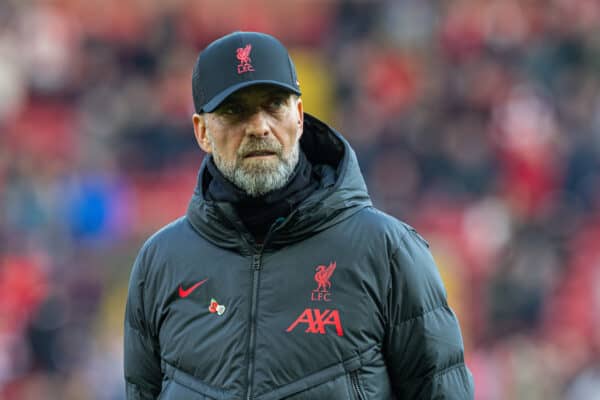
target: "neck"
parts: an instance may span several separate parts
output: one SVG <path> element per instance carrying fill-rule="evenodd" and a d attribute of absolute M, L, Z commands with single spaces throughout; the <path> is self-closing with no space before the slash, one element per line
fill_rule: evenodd
<path fill-rule="evenodd" d="M 287 217 L 297 206 L 301 202 L 317 188 L 318 184 L 312 172 L 312 166 L 301 150 L 299 160 L 293 172 L 285 186 L 280 189 L 275 190 L 258 197 L 252 197 L 227 180 L 215 165 L 211 158 L 207 164 L 208 170 L 213 179 L 210 181 L 207 192 L 207 197 L 212 200 L 231 203 L 246 227 L 258 241 L 262 241 L 271 226 L 277 219 Z"/>

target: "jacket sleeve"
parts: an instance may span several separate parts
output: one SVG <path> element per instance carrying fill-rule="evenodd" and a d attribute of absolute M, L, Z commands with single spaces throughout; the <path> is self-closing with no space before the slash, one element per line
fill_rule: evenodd
<path fill-rule="evenodd" d="M 142 249 L 135 262 L 130 277 L 124 324 L 124 371 L 126 387 L 126 399 L 131 400 L 140 400 L 157 399 L 161 389 L 162 375 L 160 361 L 159 345 L 148 324 L 144 307 L 145 270 L 144 255 L 144 249 Z"/>
<path fill-rule="evenodd" d="M 395 396 L 404 399 L 446 399 L 457 400 L 474 399 L 474 389 L 472 376 L 464 361 L 464 348 L 459 325 L 456 317 L 448 305 L 445 290 L 434 261 L 429 251 L 427 242 L 411 228 L 402 236 L 400 245 L 391 258 L 391 276 L 387 301 L 388 307 L 388 324 L 386 333 L 385 348 L 386 359 Z"/>

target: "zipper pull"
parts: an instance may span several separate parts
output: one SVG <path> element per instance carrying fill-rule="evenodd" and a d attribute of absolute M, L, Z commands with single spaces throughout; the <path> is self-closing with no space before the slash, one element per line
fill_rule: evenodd
<path fill-rule="evenodd" d="M 252 266 L 254 270 L 260 270 L 261 264 L 261 255 L 260 253 L 258 254 L 254 254 L 253 257 Z"/>

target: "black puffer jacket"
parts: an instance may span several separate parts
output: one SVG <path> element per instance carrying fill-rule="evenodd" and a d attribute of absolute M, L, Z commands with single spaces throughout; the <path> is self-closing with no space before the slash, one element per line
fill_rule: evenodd
<path fill-rule="evenodd" d="M 458 323 L 447 303 L 444 289 L 426 242 L 410 227 L 372 207 L 353 151 L 341 136 L 313 117 L 306 114 L 301 146 L 321 178 L 321 187 L 298 206 L 290 216 L 273 224 L 263 246 L 256 245 L 229 204 L 204 200 L 207 176 L 204 166 L 187 214 L 150 237 L 138 255 L 131 276 L 125 322 L 125 374 L 128 399 L 194 400 L 199 399 L 330 399 L 472 399 L 473 381 L 464 361 L 463 344 Z"/>

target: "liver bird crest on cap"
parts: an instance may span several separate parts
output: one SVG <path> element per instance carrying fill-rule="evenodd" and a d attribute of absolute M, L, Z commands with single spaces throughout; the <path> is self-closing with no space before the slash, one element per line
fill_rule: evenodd
<path fill-rule="evenodd" d="M 252 44 L 248 44 L 242 48 L 238 48 L 236 51 L 236 57 L 241 62 L 237 66 L 237 70 L 238 74 L 240 74 L 251 71 L 254 71 L 254 68 L 251 63 L 250 53 L 252 49 Z"/>

